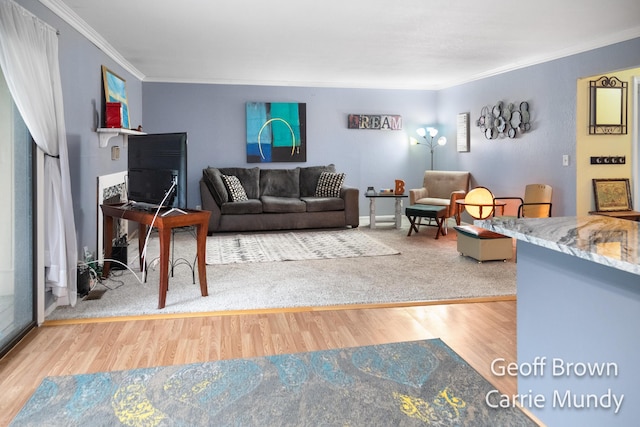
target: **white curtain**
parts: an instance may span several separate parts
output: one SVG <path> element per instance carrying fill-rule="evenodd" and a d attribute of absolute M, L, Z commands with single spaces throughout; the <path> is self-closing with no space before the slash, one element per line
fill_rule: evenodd
<path fill-rule="evenodd" d="M 0 0 L 0 64 L 12 96 L 36 144 L 45 154 L 44 172 L 45 222 L 45 250 L 46 284 L 61 305 L 75 305 L 77 297 L 77 282 L 76 275 L 78 254 L 72 200 L 62 92 L 58 56 L 58 43 L 56 30 L 40 20 L 24 8 L 10 0 Z"/>

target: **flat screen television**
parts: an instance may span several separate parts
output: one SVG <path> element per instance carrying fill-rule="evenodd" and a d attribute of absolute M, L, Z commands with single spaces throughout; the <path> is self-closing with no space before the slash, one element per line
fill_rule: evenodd
<path fill-rule="evenodd" d="M 159 206 L 175 182 L 175 187 L 162 205 L 166 207 L 181 208 L 187 208 L 187 133 L 182 131 L 177 133 L 150 134 L 144 135 L 129 135 L 128 140 L 128 168 L 127 193 L 129 201 Z"/>

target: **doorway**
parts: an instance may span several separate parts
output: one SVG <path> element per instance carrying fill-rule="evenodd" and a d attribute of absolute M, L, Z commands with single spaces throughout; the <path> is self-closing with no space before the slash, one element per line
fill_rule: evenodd
<path fill-rule="evenodd" d="M 0 356 L 3 355 L 35 325 L 35 303 L 34 256 L 33 161 L 34 143 L 11 97 L 3 75 L 0 70 L 0 187 L 4 189 L 0 217 L 0 239 L 3 243 L 0 247 Z"/>

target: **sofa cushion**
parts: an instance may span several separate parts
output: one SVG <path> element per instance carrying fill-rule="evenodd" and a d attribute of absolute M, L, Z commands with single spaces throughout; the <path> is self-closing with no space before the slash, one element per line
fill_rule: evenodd
<path fill-rule="evenodd" d="M 339 173 L 321 172 L 316 188 L 315 197 L 340 197 L 340 190 L 344 182 L 345 177 L 345 173 Z"/>
<path fill-rule="evenodd" d="M 261 199 L 263 212 L 274 213 L 306 212 L 306 203 L 297 198 L 270 196 L 262 196 Z"/>
<path fill-rule="evenodd" d="M 300 186 L 299 182 L 300 168 L 297 167 L 293 169 L 262 169 L 260 172 L 260 197 L 267 196 L 290 198 L 298 199 L 300 196 Z"/>
<path fill-rule="evenodd" d="M 306 203 L 306 212 L 314 212 L 337 211 L 344 210 L 345 206 L 344 199 L 337 197 L 326 198 L 322 197 L 304 197 L 300 198 Z"/>
<path fill-rule="evenodd" d="M 203 170 L 203 179 L 206 185 L 218 206 L 221 206 L 225 203 L 229 201 L 228 193 L 225 185 L 222 179 L 222 175 L 219 169 L 210 167 Z"/>
<path fill-rule="evenodd" d="M 300 168 L 300 197 L 311 197 L 315 196 L 316 187 L 320 176 L 322 172 L 336 172 L 334 164 L 330 164 L 326 166 L 318 166 L 304 167 Z"/>
<path fill-rule="evenodd" d="M 241 183 L 237 177 L 232 175 L 221 175 L 227 189 L 229 197 L 232 202 L 237 202 L 249 200 Z"/>
<path fill-rule="evenodd" d="M 260 194 L 259 189 L 260 171 L 259 167 L 249 168 L 230 167 L 232 168 L 218 168 L 222 175 L 236 176 L 242 184 L 246 194 L 249 199 L 259 199 Z"/>
<path fill-rule="evenodd" d="M 233 202 L 228 202 L 224 203 L 221 207 L 221 214 L 258 214 L 262 213 L 262 204 L 260 200 L 256 199 L 249 199 L 245 201 Z"/>

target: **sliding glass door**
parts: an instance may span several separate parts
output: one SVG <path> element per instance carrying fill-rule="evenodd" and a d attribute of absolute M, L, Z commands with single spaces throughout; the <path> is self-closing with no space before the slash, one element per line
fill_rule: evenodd
<path fill-rule="evenodd" d="M 1 71 L 0 72 L 0 186 L 3 190 L 0 211 L 0 356 L 5 353 L 35 324 L 34 283 L 34 249 L 33 169 L 32 165 L 33 143 L 28 130 L 14 104 Z"/>

